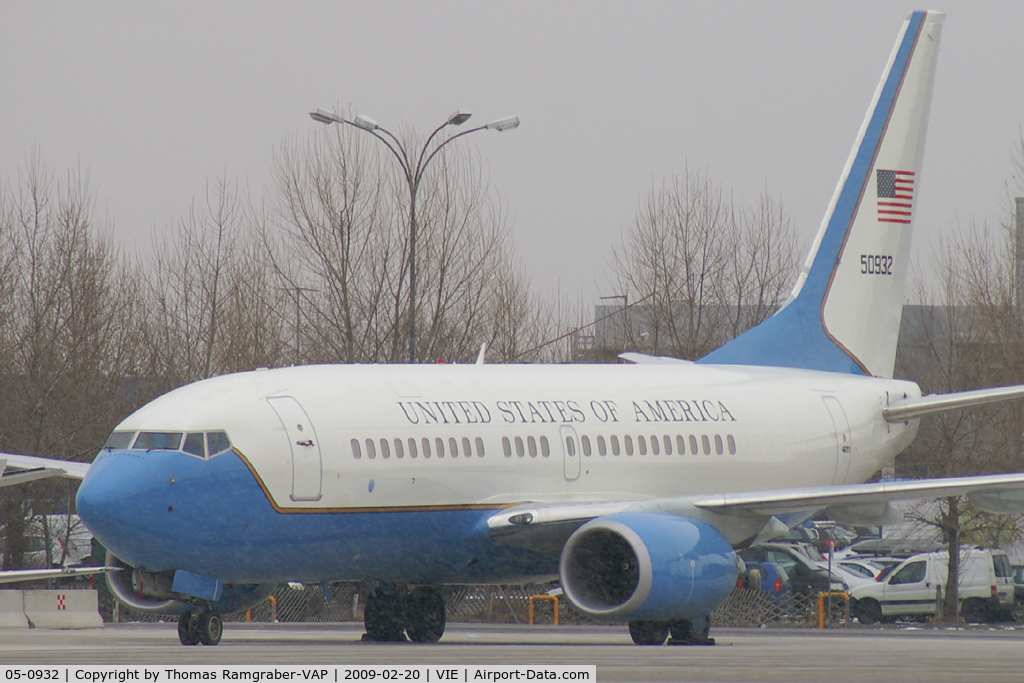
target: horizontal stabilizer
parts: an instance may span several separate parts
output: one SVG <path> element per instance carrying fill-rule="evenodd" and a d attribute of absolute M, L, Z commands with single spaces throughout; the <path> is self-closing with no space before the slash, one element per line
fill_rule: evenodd
<path fill-rule="evenodd" d="M 618 358 L 629 363 L 636 364 L 667 364 L 676 365 L 683 364 L 690 365 L 694 362 L 686 360 L 671 357 L 655 356 L 633 352 L 625 352 L 618 355 Z"/>
<path fill-rule="evenodd" d="M 936 394 L 920 397 L 900 400 L 883 409 L 883 417 L 889 422 L 899 422 L 924 416 L 955 410 L 992 404 L 1024 398 L 1024 385 L 1009 386 L 945 394 Z"/>

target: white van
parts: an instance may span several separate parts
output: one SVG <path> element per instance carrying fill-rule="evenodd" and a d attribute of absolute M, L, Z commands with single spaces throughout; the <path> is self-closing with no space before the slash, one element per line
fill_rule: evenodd
<path fill-rule="evenodd" d="M 923 617 L 935 615 L 939 608 L 939 598 L 945 594 L 948 571 L 948 551 L 941 551 L 911 556 L 878 581 L 853 587 L 850 591 L 852 612 L 862 624 L 874 623 L 883 619 L 901 617 Z M 961 614 L 965 621 L 977 623 L 994 619 L 1002 609 L 1012 609 L 1014 597 L 1013 571 L 1006 554 L 1001 551 L 963 546 L 960 553 L 959 594 Z"/>

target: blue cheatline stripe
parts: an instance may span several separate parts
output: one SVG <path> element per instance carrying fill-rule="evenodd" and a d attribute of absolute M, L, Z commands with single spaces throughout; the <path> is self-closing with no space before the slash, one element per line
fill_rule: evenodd
<path fill-rule="evenodd" d="M 922 26 L 926 13 L 919 11 L 912 14 L 907 28 L 843 187 L 806 280 L 797 298 L 788 306 L 776 315 L 704 357 L 697 363 L 753 365 L 800 368 L 864 375 L 866 371 L 854 358 L 827 335 L 822 320 L 822 307 L 839 255 L 855 216 L 876 155 L 880 146 Z"/>

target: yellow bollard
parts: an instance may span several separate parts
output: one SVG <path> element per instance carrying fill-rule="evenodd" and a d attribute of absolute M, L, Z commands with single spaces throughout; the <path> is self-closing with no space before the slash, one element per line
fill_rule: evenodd
<path fill-rule="evenodd" d="M 554 604 L 554 625 L 559 625 L 559 600 L 557 596 L 543 595 L 535 595 L 530 598 L 529 603 L 529 616 L 530 624 L 534 625 L 534 615 L 535 601 L 539 600 L 552 601 Z"/>

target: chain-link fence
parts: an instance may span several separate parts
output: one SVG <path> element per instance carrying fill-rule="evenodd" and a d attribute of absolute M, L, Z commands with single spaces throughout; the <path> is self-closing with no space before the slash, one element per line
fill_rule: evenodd
<path fill-rule="evenodd" d="M 319 584 L 286 583 L 279 586 L 270 598 L 248 611 L 224 617 L 226 621 L 278 622 L 330 622 L 361 621 L 369 588 L 363 583 L 333 583 L 325 589 Z M 818 627 L 820 596 L 737 588 L 712 615 L 712 623 L 719 626 L 749 627 L 758 626 Z M 525 584 L 499 586 L 477 585 L 456 585 L 443 587 L 448 622 L 455 623 L 530 623 L 530 597 L 548 595 L 554 584 Z M 97 580 L 100 612 L 105 621 L 140 622 L 176 620 L 175 616 L 141 613 L 123 604 L 117 604 L 103 582 Z M 563 624 L 581 624 L 600 623 L 579 613 L 564 599 L 559 599 L 559 622 Z M 554 623 L 554 601 L 536 599 L 534 606 L 534 623 Z M 847 602 L 837 595 L 832 602 L 832 623 L 840 624 L 848 621 Z M 89 583 L 82 582 L 65 588 L 90 588 Z"/>

